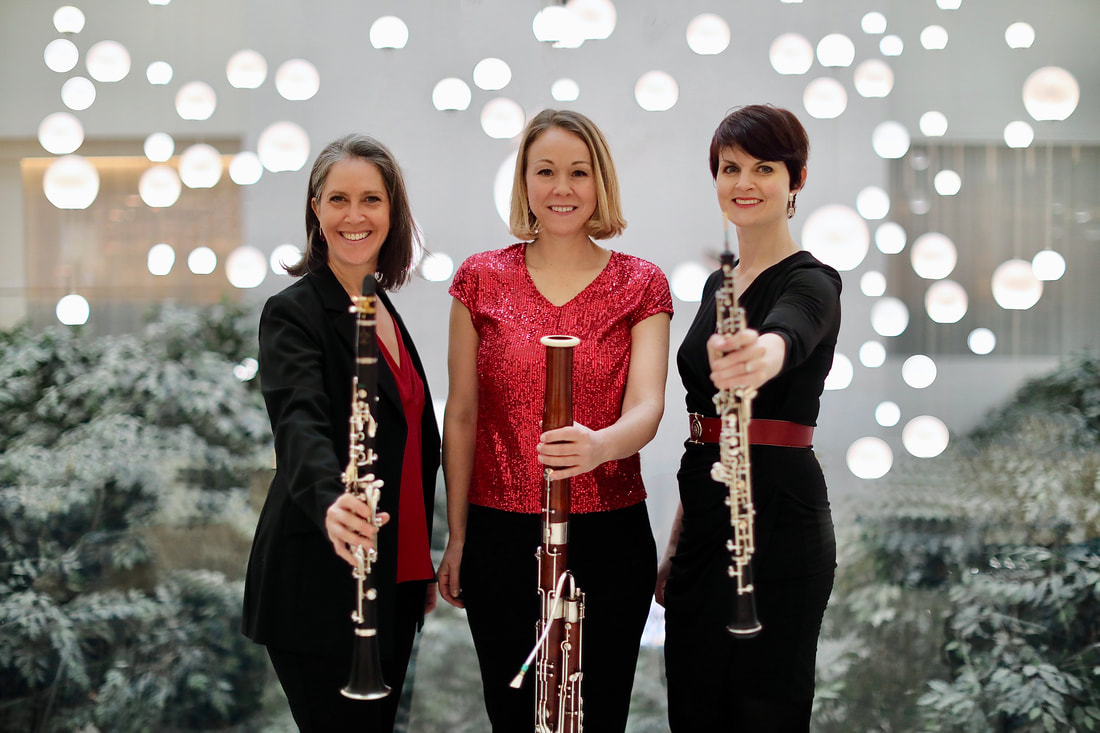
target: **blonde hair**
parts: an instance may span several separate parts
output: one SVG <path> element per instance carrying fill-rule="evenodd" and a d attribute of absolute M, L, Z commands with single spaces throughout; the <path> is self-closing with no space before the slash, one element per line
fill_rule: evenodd
<path fill-rule="evenodd" d="M 592 158 L 593 171 L 596 181 L 596 208 L 586 225 L 586 232 L 594 239 L 607 239 L 621 234 L 627 223 L 622 215 L 618 181 L 607 142 L 597 126 L 587 117 L 575 111 L 546 109 L 540 112 L 529 122 L 524 132 L 517 157 L 512 190 L 509 225 L 512 234 L 521 240 L 531 240 L 537 236 L 537 220 L 530 208 L 526 180 L 526 172 L 530 147 L 540 135 L 550 129 L 559 128 L 576 135 L 584 141 Z"/>

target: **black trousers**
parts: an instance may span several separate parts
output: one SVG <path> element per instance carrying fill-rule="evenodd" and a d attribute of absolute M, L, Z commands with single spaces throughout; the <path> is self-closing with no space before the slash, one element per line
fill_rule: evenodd
<path fill-rule="evenodd" d="M 615 511 L 571 515 L 569 530 L 568 563 L 585 598 L 582 649 L 584 729 L 601 733 L 617 733 L 625 730 L 641 635 L 648 615 L 656 574 L 656 550 L 645 502 Z M 541 515 L 518 514 L 471 505 L 460 575 L 463 597 L 481 671 L 486 707 L 494 733 L 530 733 L 534 724 L 534 672 L 528 673 L 520 690 L 508 686 L 535 643 L 539 607 L 536 550 L 540 541 Z"/>
<path fill-rule="evenodd" d="M 267 647 L 276 674 L 288 700 L 295 723 L 303 733 L 317 733 L 340 730 L 380 733 L 390 733 L 393 729 L 418 622 L 423 610 L 425 587 L 423 581 L 397 584 L 395 600 L 396 604 L 393 656 L 381 656 L 383 679 L 392 690 L 387 697 L 370 701 L 354 700 L 343 696 L 339 691 L 348 683 L 354 640 L 348 638 L 348 655 L 336 657 L 306 654 Z"/>

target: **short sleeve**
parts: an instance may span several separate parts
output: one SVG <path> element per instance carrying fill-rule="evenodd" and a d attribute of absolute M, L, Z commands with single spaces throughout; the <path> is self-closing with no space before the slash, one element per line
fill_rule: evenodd
<path fill-rule="evenodd" d="M 466 307 L 472 314 L 475 310 L 478 281 L 476 269 L 471 258 L 467 258 L 459 268 L 453 278 L 449 293 Z"/>
<path fill-rule="evenodd" d="M 658 313 L 667 313 L 671 316 L 673 312 L 673 304 L 667 279 L 662 271 L 655 265 L 643 260 L 638 260 L 639 268 L 639 286 L 641 291 L 638 300 L 638 306 L 632 314 L 630 323 L 631 327 Z"/>
<path fill-rule="evenodd" d="M 839 318 L 841 279 L 834 269 L 822 265 L 797 268 L 790 273 L 781 296 L 768 313 L 759 331 L 777 333 L 787 341 L 787 354 L 784 370 L 795 367 L 803 362 L 826 336 L 835 329 Z"/>

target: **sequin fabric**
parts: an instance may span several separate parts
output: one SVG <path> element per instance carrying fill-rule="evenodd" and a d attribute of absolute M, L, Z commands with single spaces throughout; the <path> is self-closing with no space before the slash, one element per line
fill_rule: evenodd
<path fill-rule="evenodd" d="M 607 266 L 584 290 L 563 306 L 553 306 L 536 288 L 526 268 L 524 242 L 503 249 L 475 254 L 466 260 L 456 274 L 449 292 L 469 309 L 479 340 L 477 359 L 478 389 L 477 441 L 468 500 L 473 504 L 514 512 L 537 513 L 541 510 L 542 467 L 536 453 L 544 402 L 545 378 L 545 348 L 539 340 L 549 334 L 573 335 L 582 341 L 574 350 L 573 400 L 575 421 L 597 431 L 614 423 L 620 416 L 629 364 L 632 326 L 657 313 L 672 313 L 672 302 L 666 277 L 653 263 L 614 251 Z M 571 480 L 571 511 L 579 514 L 628 507 L 646 498 L 637 454 L 624 459 L 611 461 Z"/>

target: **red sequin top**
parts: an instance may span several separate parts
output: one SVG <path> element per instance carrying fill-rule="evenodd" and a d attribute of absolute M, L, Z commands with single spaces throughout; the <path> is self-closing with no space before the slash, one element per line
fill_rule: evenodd
<path fill-rule="evenodd" d="M 620 417 L 630 359 L 632 327 L 654 314 L 673 312 L 667 279 L 658 267 L 638 257 L 612 252 L 608 265 L 585 289 L 561 307 L 554 306 L 537 289 L 526 268 L 524 242 L 502 249 L 470 256 L 456 272 L 449 292 L 469 309 L 479 340 L 477 356 L 478 406 L 475 455 L 468 500 L 473 504 L 519 513 L 540 513 L 543 467 L 536 454 L 545 395 L 545 350 L 540 337 L 557 334 L 577 336 L 581 344 L 574 349 L 573 403 L 575 421 L 594 430 L 606 428 Z M 578 513 L 614 510 L 645 500 L 638 453 L 627 458 L 611 461 L 571 480 L 571 512 Z"/>

